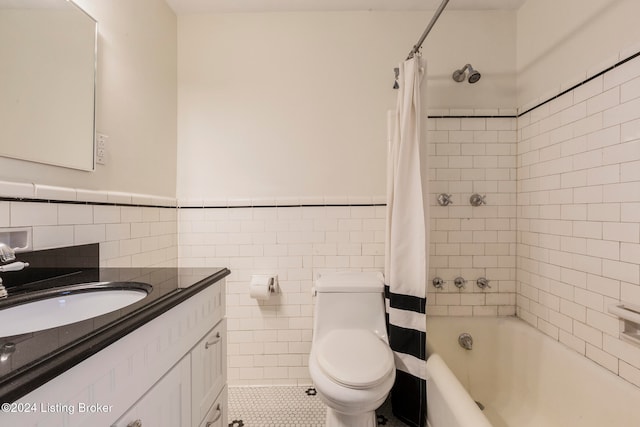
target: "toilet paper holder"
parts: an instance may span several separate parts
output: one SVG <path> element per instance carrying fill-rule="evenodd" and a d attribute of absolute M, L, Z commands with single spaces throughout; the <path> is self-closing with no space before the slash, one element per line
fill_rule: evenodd
<path fill-rule="evenodd" d="M 250 297 L 257 299 L 267 299 L 278 291 L 278 275 L 272 275 L 264 274 L 262 275 L 252 275 L 250 285 Z M 251 288 L 255 285 L 259 288 L 256 290 Z M 261 288 L 262 290 L 258 289 Z"/>
<path fill-rule="evenodd" d="M 271 293 L 275 293 L 275 277 L 271 276 L 270 276 L 268 280 L 268 284 L 269 292 Z"/>

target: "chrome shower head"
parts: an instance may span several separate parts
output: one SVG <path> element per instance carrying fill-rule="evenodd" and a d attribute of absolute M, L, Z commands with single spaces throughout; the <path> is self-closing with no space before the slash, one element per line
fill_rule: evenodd
<path fill-rule="evenodd" d="M 481 75 L 478 71 L 474 69 L 469 65 L 468 68 L 469 72 L 468 77 L 468 83 L 473 84 L 480 80 L 481 76 Z"/>
<path fill-rule="evenodd" d="M 462 82 L 465 78 L 465 71 L 468 70 L 468 82 L 472 84 L 477 82 L 481 78 L 481 74 L 476 70 L 469 64 L 467 64 L 461 69 L 455 70 L 452 76 L 453 80 L 457 82 Z"/>

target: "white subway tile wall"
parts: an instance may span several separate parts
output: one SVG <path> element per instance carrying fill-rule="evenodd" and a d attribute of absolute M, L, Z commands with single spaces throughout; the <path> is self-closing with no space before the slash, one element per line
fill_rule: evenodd
<path fill-rule="evenodd" d="M 427 138 L 429 157 L 429 197 L 431 224 L 428 296 L 428 311 L 429 315 L 500 316 L 515 314 L 516 296 L 515 262 L 516 258 L 516 119 L 511 117 L 467 117 L 463 118 L 434 118 L 428 120 Z M 476 207 L 471 205 L 469 199 L 475 192 L 485 197 L 486 204 Z M 451 194 L 452 204 L 442 207 L 436 202 L 440 193 Z M 430 281 L 437 276 L 447 281 L 442 289 L 436 289 Z M 480 276 L 489 279 L 490 288 L 482 289 L 475 284 Z M 454 284 L 454 279 L 459 276 L 467 280 L 466 286 L 459 290 Z M 429 113 L 445 116 L 455 113 L 440 110 Z M 469 115 L 481 115 L 480 111 L 464 111 Z"/>
<path fill-rule="evenodd" d="M 96 243 L 100 243 L 100 266 L 105 267 L 168 267 L 177 265 L 177 212 L 175 208 L 99 205 L 60 203 L 12 201 L 0 201 L 0 227 L 31 227 L 33 250 L 49 249 L 57 247 Z"/>
<path fill-rule="evenodd" d="M 640 305 L 640 171 L 640 59 L 636 58 L 598 77 L 518 119 L 517 189 L 518 193 L 517 314 L 533 326 L 625 379 L 640 386 L 640 347 L 619 338 L 619 320 L 608 312 L 608 306 L 620 300 Z"/>
<path fill-rule="evenodd" d="M 620 300 L 640 304 L 640 58 L 636 58 L 517 118 L 492 116 L 516 116 L 516 110 L 433 110 L 431 116 L 470 116 L 428 119 L 427 124 L 429 198 L 431 223 L 428 295 L 428 314 L 486 316 L 515 314 L 548 335 L 640 387 L 640 347 L 619 339 L 620 320 L 608 313 L 607 306 Z M 181 209 L 0 200 L 0 227 L 32 227 L 34 249 L 100 242 L 101 266 L 142 266 L 229 267 L 232 273 L 227 281 L 229 382 L 233 385 L 309 385 L 307 364 L 313 323 L 312 281 L 323 271 L 384 269 L 385 206 L 352 206 L 286 207 L 281 205 L 364 204 L 384 203 L 385 197 L 191 200 Z M 0 196 L 111 203 L 175 206 L 175 200 L 141 195 L 69 189 L 0 181 Z M 247 295 L 251 274 L 278 274 L 281 293 L 260 304 Z M 468 199 L 474 192 L 486 196 L 486 205 L 472 208 Z M 436 203 L 438 193 L 451 193 L 453 204 L 443 208 Z M 491 287 L 483 290 L 475 285 L 479 276 L 489 278 Z M 430 282 L 437 275 L 447 282 L 442 290 L 435 289 Z M 457 289 L 452 282 L 459 275 L 468 281 L 464 289 Z M 241 207 L 249 205 L 280 205 L 276 207 Z"/>
<path fill-rule="evenodd" d="M 180 267 L 228 266 L 233 271 L 227 279 L 228 351 L 228 375 L 230 385 L 305 385 L 311 383 L 307 367 L 313 328 L 313 304 L 312 287 L 316 276 L 324 271 L 353 270 L 359 271 L 374 270 L 382 271 L 384 267 L 385 206 L 322 206 L 324 207 L 185 208 L 179 209 L 179 251 Z M 277 274 L 281 292 L 265 301 L 250 299 L 248 286 L 252 274 Z"/>

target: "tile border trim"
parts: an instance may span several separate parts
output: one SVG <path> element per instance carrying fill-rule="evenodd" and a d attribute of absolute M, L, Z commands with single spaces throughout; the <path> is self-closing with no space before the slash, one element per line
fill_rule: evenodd
<path fill-rule="evenodd" d="M 59 204 L 89 205 L 92 206 L 109 206 L 132 207 L 145 207 L 152 208 L 175 209 L 179 207 L 172 205 L 149 204 L 110 202 L 79 201 L 75 200 L 67 200 L 45 199 L 33 198 L 11 197 L 0 197 L 0 202 L 4 201 L 13 202 Z"/>
<path fill-rule="evenodd" d="M 444 114 L 432 115 L 427 115 L 427 118 L 431 119 L 460 118 L 458 119 L 471 118 L 483 118 L 487 119 L 496 118 L 518 118 L 529 113 L 534 110 L 572 91 L 585 84 L 630 61 L 640 56 L 640 51 L 639 51 L 594 74 L 579 82 L 565 89 L 543 101 L 539 102 L 523 111 L 512 115 L 464 115 L 454 114 L 448 115 Z"/>
<path fill-rule="evenodd" d="M 636 52 L 636 53 L 624 59 L 619 61 L 612 65 L 600 71 L 578 83 L 577 83 L 555 95 L 529 108 L 522 112 L 520 112 L 515 116 L 518 118 L 550 102 L 564 95 L 589 82 L 626 63 L 640 56 L 640 52 Z"/>
<path fill-rule="evenodd" d="M 214 205 L 192 206 L 174 206 L 155 204 L 129 203 L 107 202 L 80 201 L 68 200 L 45 199 L 14 197 L 4 197 L 0 196 L 0 202 L 14 202 L 33 203 L 56 204 L 66 204 L 96 206 L 131 207 L 159 208 L 166 209 L 225 209 L 248 208 L 281 208 L 304 207 L 383 207 L 388 205 L 385 203 L 346 203 L 298 204 L 251 204 L 229 205 Z"/>

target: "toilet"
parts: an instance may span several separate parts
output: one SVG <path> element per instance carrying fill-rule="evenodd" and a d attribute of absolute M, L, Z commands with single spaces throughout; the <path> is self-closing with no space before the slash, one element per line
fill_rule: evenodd
<path fill-rule="evenodd" d="M 316 296 L 312 345 L 309 361 L 309 371 L 318 394 L 327 407 L 326 427 L 377 427 L 375 411 L 385 400 L 395 380 L 394 356 L 389 346 L 385 322 L 385 311 L 383 294 L 384 286 L 383 275 L 378 272 L 346 272 L 324 274 L 316 282 L 314 291 Z"/>

